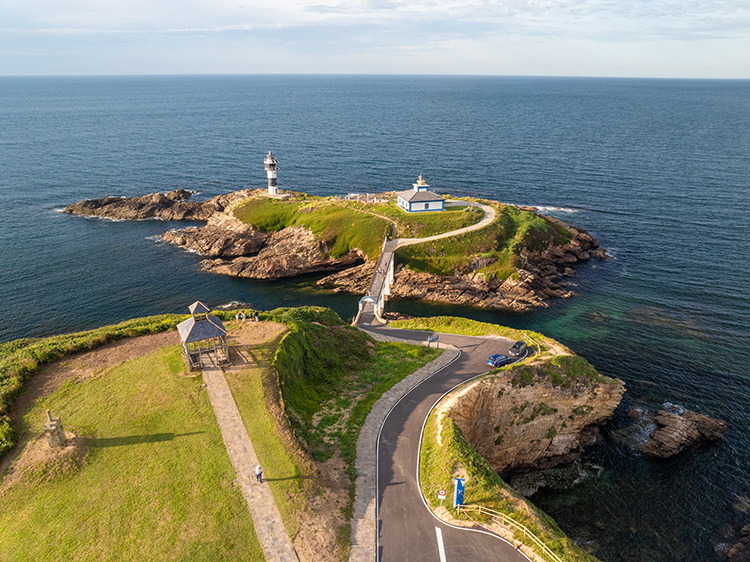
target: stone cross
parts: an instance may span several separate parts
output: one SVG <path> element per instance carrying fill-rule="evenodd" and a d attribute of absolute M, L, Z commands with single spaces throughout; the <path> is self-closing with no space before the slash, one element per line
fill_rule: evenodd
<path fill-rule="evenodd" d="M 44 426 L 44 433 L 50 447 L 61 447 L 65 446 L 66 440 L 65 433 L 61 422 L 61 418 L 53 418 L 50 409 L 46 410 L 47 416 Z"/>

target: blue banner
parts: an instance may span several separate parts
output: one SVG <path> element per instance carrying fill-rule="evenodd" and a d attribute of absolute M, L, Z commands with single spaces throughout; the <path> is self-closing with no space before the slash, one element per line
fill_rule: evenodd
<path fill-rule="evenodd" d="M 464 479 L 457 478 L 455 479 L 454 500 L 454 507 L 462 506 L 464 498 Z"/>

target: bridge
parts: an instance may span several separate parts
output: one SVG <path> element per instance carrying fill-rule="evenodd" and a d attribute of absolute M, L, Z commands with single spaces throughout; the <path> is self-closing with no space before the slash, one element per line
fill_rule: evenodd
<path fill-rule="evenodd" d="M 372 317 L 380 323 L 385 323 L 381 316 L 384 312 L 385 304 L 391 294 L 391 290 L 395 277 L 395 250 L 401 247 L 428 242 L 458 235 L 483 228 L 492 222 L 495 217 L 495 210 L 489 206 L 473 202 L 450 200 L 446 202 L 446 206 L 467 205 L 474 206 L 482 209 L 485 214 L 482 220 L 473 225 L 452 231 L 423 238 L 397 238 L 384 240 L 380 258 L 367 293 L 359 302 L 359 310 L 352 324 L 356 326 L 361 322 L 368 323 L 372 322 Z"/>

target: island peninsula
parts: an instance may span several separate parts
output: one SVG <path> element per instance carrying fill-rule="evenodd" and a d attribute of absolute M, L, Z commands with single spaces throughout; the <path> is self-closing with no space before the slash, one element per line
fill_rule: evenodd
<path fill-rule="evenodd" d="M 321 197 L 287 191 L 283 197 L 270 197 L 260 190 L 240 190 L 201 202 L 191 201 L 191 192 L 181 189 L 165 194 L 157 193 L 134 198 L 111 197 L 80 202 L 66 207 L 66 213 L 123 220 L 207 221 L 205 226 L 166 231 L 162 240 L 205 256 L 199 267 L 214 273 L 254 279 L 276 279 L 308 274 L 329 274 L 318 281 L 320 286 L 361 295 L 366 294 L 385 240 L 410 238 L 410 245 L 396 249 L 396 271 L 391 296 L 522 312 L 547 305 L 552 298 L 566 298 L 574 295 L 563 278 L 572 274 L 575 266 L 593 257 L 605 259 L 606 253 L 597 240 L 583 230 L 525 208 L 496 202 L 468 199 L 447 201 L 442 212 L 410 213 L 398 208 L 393 191 L 363 198 Z M 455 235 L 451 234 L 483 221 L 484 215 L 478 203 L 494 209 L 495 218 L 481 229 Z"/>

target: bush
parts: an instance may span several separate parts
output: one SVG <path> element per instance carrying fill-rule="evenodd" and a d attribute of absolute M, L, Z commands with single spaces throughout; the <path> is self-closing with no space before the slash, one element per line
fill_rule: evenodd
<path fill-rule="evenodd" d="M 15 445 L 17 436 L 8 416 L 2 416 L 0 419 L 0 458 Z"/>

